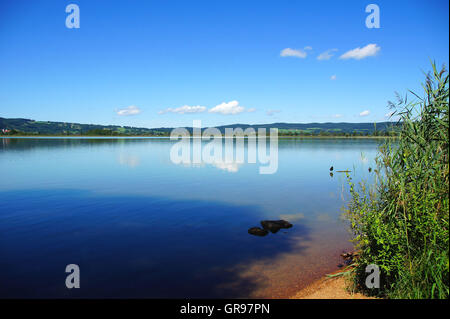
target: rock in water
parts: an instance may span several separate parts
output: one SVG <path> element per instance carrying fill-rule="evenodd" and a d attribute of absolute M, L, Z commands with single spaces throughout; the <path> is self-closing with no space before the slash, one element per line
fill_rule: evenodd
<path fill-rule="evenodd" d="M 261 221 L 261 224 L 264 229 L 265 230 L 274 233 L 278 232 L 279 230 L 283 228 L 284 229 L 291 228 L 293 225 L 290 223 L 284 220 L 276 220 L 272 221 L 268 220 L 264 220 L 266 221 Z"/>
<path fill-rule="evenodd" d="M 259 227 L 253 227 L 249 229 L 248 228 L 248 233 L 252 235 L 259 236 L 266 236 L 268 233 L 268 231 Z"/>

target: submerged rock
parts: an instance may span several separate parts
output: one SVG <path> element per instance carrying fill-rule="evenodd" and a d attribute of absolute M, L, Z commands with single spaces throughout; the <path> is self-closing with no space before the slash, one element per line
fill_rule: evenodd
<path fill-rule="evenodd" d="M 350 252 L 346 252 L 348 253 L 343 253 L 342 252 L 341 257 L 345 259 L 352 257 L 352 253 Z"/>
<path fill-rule="evenodd" d="M 284 229 L 291 228 L 293 225 L 290 223 L 284 220 L 275 220 L 273 221 L 267 220 L 263 221 L 261 221 L 261 224 L 264 229 L 265 230 L 274 233 L 278 232 L 280 229 Z"/>
<path fill-rule="evenodd" d="M 344 264 L 347 266 L 350 266 L 353 262 L 353 258 L 349 258 L 349 259 L 344 260 Z"/>
<path fill-rule="evenodd" d="M 266 236 L 268 233 L 268 231 L 259 227 L 253 227 L 249 229 L 248 228 L 248 233 L 252 235 L 259 236 Z"/>
<path fill-rule="evenodd" d="M 352 259 L 359 256 L 359 253 L 357 252 L 345 252 L 341 254 L 341 257 L 344 259 Z"/>
<path fill-rule="evenodd" d="M 359 253 L 355 251 L 356 252 L 345 252 L 341 254 L 341 256 L 344 260 L 344 264 L 347 266 L 351 266 L 354 262 L 359 256 Z"/>

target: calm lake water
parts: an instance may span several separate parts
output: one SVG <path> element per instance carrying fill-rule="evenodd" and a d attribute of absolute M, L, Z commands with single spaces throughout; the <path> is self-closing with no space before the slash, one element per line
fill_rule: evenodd
<path fill-rule="evenodd" d="M 310 282 L 335 269 L 340 262 L 339 253 L 351 247 L 346 224 L 340 218 L 347 194 L 344 174 L 335 172 L 332 178 L 328 172 L 331 165 L 336 170 L 350 169 L 356 180 L 371 178 L 368 169 L 372 165 L 380 139 L 279 139 L 278 171 L 272 175 L 259 175 L 259 164 L 229 164 L 177 165 L 170 161 L 170 150 L 174 142 L 167 139 L 143 138 L 91 139 L 69 138 L 2 138 L 0 144 L 0 297 L 131 297 L 288 297 Z M 294 226 L 263 237 L 249 235 L 248 228 L 260 225 L 261 220 L 286 219 Z M 67 264 L 78 264 L 81 272 L 81 288 L 68 290 L 65 285 Z"/>

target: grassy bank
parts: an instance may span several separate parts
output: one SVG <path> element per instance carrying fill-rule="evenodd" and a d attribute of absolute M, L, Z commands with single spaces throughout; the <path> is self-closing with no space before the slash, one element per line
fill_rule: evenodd
<path fill-rule="evenodd" d="M 411 92 L 414 102 L 398 97 L 398 102 L 390 104 L 403 123 L 399 137 L 392 143 L 388 139 L 379 150 L 377 165 L 375 184 L 369 185 L 362 183 L 355 185 L 348 176 L 352 197 L 345 214 L 351 224 L 355 243 L 361 254 L 354 269 L 354 285 L 369 294 L 390 298 L 449 298 L 449 156 L 449 103 L 448 71 L 444 67 L 439 72 L 433 63 L 432 70 L 425 78 L 423 97 Z M 367 289 L 365 283 L 367 275 L 365 269 L 368 264 L 377 264 L 381 272 L 379 289 Z"/>

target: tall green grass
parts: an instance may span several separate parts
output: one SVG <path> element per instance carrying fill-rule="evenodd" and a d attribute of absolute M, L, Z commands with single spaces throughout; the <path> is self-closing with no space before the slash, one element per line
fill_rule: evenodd
<path fill-rule="evenodd" d="M 402 124 L 399 138 L 394 141 L 388 140 L 380 147 L 377 159 L 377 166 L 374 184 L 368 185 L 364 183 L 354 184 L 350 176 L 347 176 L 350 188 L 351 199 L 344 214 L 350 222 L 354 241 L 361 254 L 354 271 L 354 281 L 356 286 L 370 294 L 390 298 L 448 298 L 449 294 L 449 119 L 449 82 L 448 71 L 443 67 L 439 72 L 433 62 L 431 72 L 426 75 L 423 97 L 412 92 L 413 101 L 397 96 L 398 102 L 390 104 L 395 116 L 399 117 Z M 370 264 L 377 264 L 381 271 L 381 289 L 366 289 L 365 284 L 365 267 Z"/>

